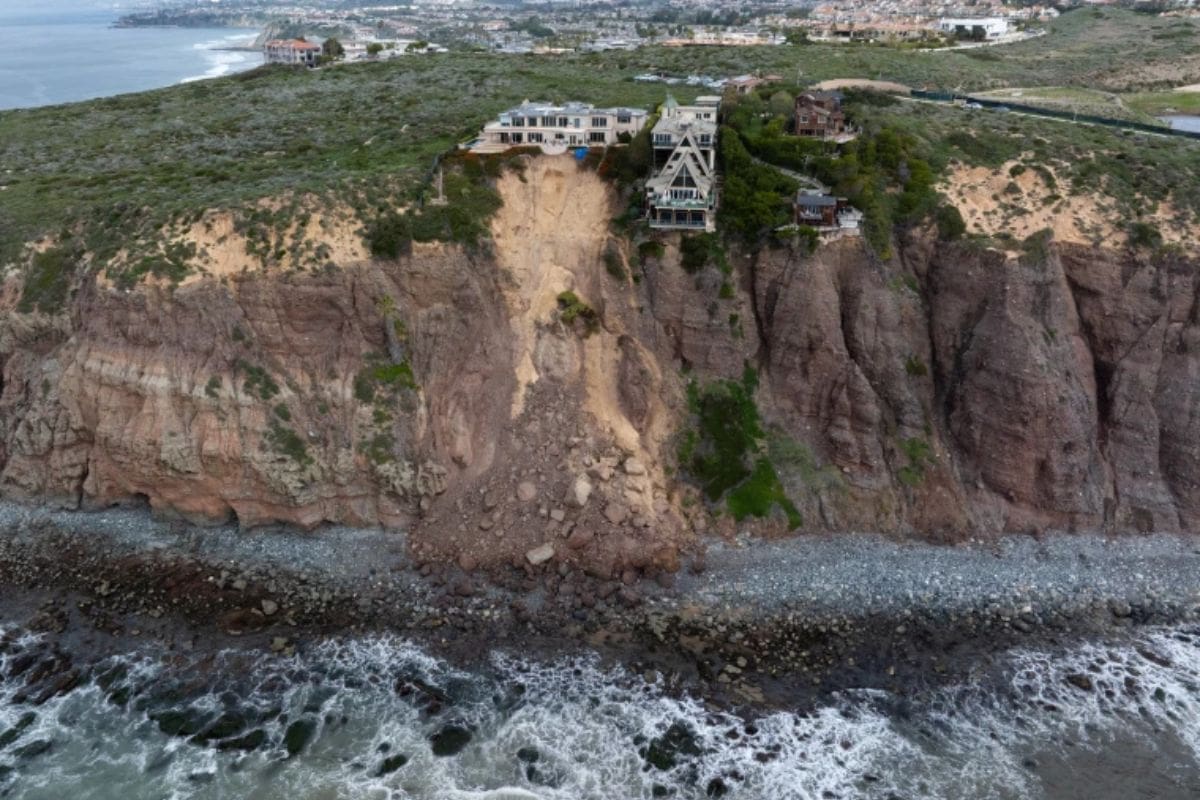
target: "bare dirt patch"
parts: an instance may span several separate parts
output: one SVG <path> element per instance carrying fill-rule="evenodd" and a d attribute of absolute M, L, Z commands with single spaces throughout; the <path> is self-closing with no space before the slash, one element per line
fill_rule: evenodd
<path fill-rule="evenodd" d="M 552 320 L 561 292 L 574 291 L 586 304 L 590 300 L 584 277 L 589 269 L 599 262 L 607 237 L 607 225 L 611 215 L 610 188 L 593 172 L 579 169 L 570 157 L 543 157 L 529 161 L 525 173 L 508 171 L 497 184 L 504 203 L 491 225 L 498 263 L 511 279 L 505 288 L 518 355 L 517 366 L 518 387 L 513 399 L 512 414 L 515 419 L 523 409 L 526 390 L 540 378 L 536 360 L 539 326 Z"/>
<path fill-rule="evenodd" d="M 1047 167 L 1033 168 L 1019 160 L 1010 160 L 997 169 L 957 165 L 950 170 L 939 189 L 959 208 L 969 233 L 991 236 L 1009 235 L 1020 241 L 1046 228 L 1051 230 L 1056 241 L 1090 246 L 1121 247 L 1128 242 L 1128 225 L 1112 199 L 1093 194 L 1073 193 L 1069 180 Z M 1147 219 L 1162 232 L 1164 242 L 1190 246 L 1193 236 L 1168 202 L 1164 203 Z"/>

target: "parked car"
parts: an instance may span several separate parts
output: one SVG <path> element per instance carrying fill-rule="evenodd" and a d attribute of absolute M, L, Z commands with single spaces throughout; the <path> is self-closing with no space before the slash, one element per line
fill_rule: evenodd
<path fill-rule="evenodd" d="M 974 110 L 980 110 L 984 107 L 982 105 L 976 102 L 967 102 L 964 106 L 965 109 Z"/>

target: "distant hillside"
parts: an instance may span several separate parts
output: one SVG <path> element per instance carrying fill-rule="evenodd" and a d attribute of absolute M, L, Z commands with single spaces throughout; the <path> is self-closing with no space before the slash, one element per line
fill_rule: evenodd
<path fill-rule="evenodd" d="M 231 78 L 53 108 L 0 114 L 0 161 L 13 171 L 0 177 L 5 187 L 0 215 L 0 265 L 17 262 L 26 242 L 74 224 L 105 242 L 151 234 L 167 223 L 213 208 L 239 207 L 299 187 L 310 193 L 334 192 L 368 208 L 384 201 L 402 203 L 418 189 L 435 156 L 471 135 L 499 110 L 528 98 L 648 106 L 662 101 L 668 89 L 685 102 L 696 89 L 633 81 L 645 72 L 726 75 L 761 70 L 809 81 L 850 77 L 886 77 L 908 84 L 944 87 L 1067 85 L 1170 71 L 1182 81 L 1200 82 L 1196 41 L 1160 35 L 1180 21 L 1115 10 L 1085 10 L 1063 15 L 1048 35 L 1034 42 L 962 52 L 911 53 L 885 47 L 799 46 L 742 48 L 646 48 L 633 52 L 547 56 L 458 53 L 303 72 L 265 68 Z M 1194 207 L 1189 197 L 1197 183 L 1193 144 L 1129 139 L 1116 134 L 1013 117 L 985 124 L 1017 135 L 1002 142 L 1008 159 L 1020 136 L 1033 131 L 1046 143 L 1032 148 L 1048 154 L 1097 150 L 1113 153 L 1101 161 L 1071 159 L 1071 171 L 1089 170 L 1089 187 L 1159 197 L 1136 186 L 1172 182 L 1180 209 Z M 952 142 L 964 120 L 957 111 L 943 110 L 913 127 L 921 135 Z M 980 139 L 981 157 L 991 159 L 993 137 Z"/>

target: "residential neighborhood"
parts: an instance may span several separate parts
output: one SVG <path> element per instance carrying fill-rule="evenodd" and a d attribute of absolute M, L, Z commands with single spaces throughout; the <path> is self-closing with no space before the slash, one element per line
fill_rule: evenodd
<path fill-rule="evenodd" d="M 715 232 L 720 195 L 717 153 L 721 96 L 701 94 L 691 104 L 681 104 L 668 93 L 650 130 L 651 169 L 644 185 L 645 220 L 651 229 Z M 526 101 L 485 124 L 479 135 L 459 147 L 477 154 L 499 154 L 518 147 L 534 146 L 551 155 L 576 151 L 581 159 L 588 149 L 627 145 L 649 122 L 651 115 L 644 109 L 621 107 L 602 108 L 579 100 L 560 104 Z M 863 213 L 851 206 L 846 198 L 833 196 L 823 187 L 819 189 L 801 188 L 791 201 L 793 225 L 814 228 L 824 237 L 859 234 Z M 812 90 L 798 95 L 795 106 L 794 133 L 799 136 L 840 144 L 855 138 L 842 110 L 843 96 L 838 92 Z M 742 95 L 741 86 L 755 87 L 779 78 L 743 75 L 728 83 L 728 96 Z"/>
<path fill-rule="evenodd" d="M 1022 3 L 1009 5 L 999 0 L 951 0 L 935 3 L 930 0 L 813 0 L 799 4 L 782 0 L 752 0 L 733 9 L 715 9 L 697 0 L 669 0 L 648 5 L 582 0 L 576 3 L 504 4 L 474 0 L 416 0 L 402 5 L 310 2 L 303 0 L 179 0 L 152 11 L 131 12 L 122 18 L 122 25 L 259 25 L 273 40 L 301 36 L 318 43 L 335 36 L 345 47 L 344 61 L 387 59 L 417 52 L 470 49 L 508 53 L 561 54 L 634 49 L 647 46 L 706 47 L 781 46 L 812 41 L 843 43 L 912 44 L 931 47 L 988 45 L 1036 35 L 1040 24 L 1060 14 L 1052 4 Z M 413 43 L 427 45 L 413 50 Z"/>

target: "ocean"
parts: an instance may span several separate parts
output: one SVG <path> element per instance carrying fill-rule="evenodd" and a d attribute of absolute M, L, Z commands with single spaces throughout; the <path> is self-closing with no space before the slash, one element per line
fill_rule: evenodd
<path fill-rule="evenodd" d="M 712 708 L 696 697 L 665 690 L 661 678 L 603 666 L 587 655 L 543 661 L 524 655 L 493 653 L 483 666 L 464 671 L 401 639 L 380 637 L 327 640 L 290 656 L 231 650 L 215 655 L 128 654 L 86 664 L 51 648 L 36 635 L 0 628 L 0 797 L 28 800 L 157 800 L 161 798 L 256 798 L 260 800 L 626 800 L 726 798 L 730 800 L 1123 800 L 1200 798 L 1200 629 L 1150 629 L 1126 641 L 1088 644 L 1060 652 L 1035 649 L 1008 653 L 990 674 L 966 685 L 915 688 L 901 695 L 869 688 L 833 695 L 815 707 L 758 714 Z M 42 686 L 59 685 L 66 667 L 76 670 L 66 692 L 54 695 L 29 686 L 35 673 Z"/>
<path fill-rule="evenodd" d="M 1 0 L 0 5 L 0 109 L 23 108 L 57 104 L 169 86 L 181 82 L 221 76 L 262 64 L 260 53 L 218 49 L 251 42 L 258 32 L 244 29 L 111 28 L 121 11 L 114 3 L 95 0 Z"/>

